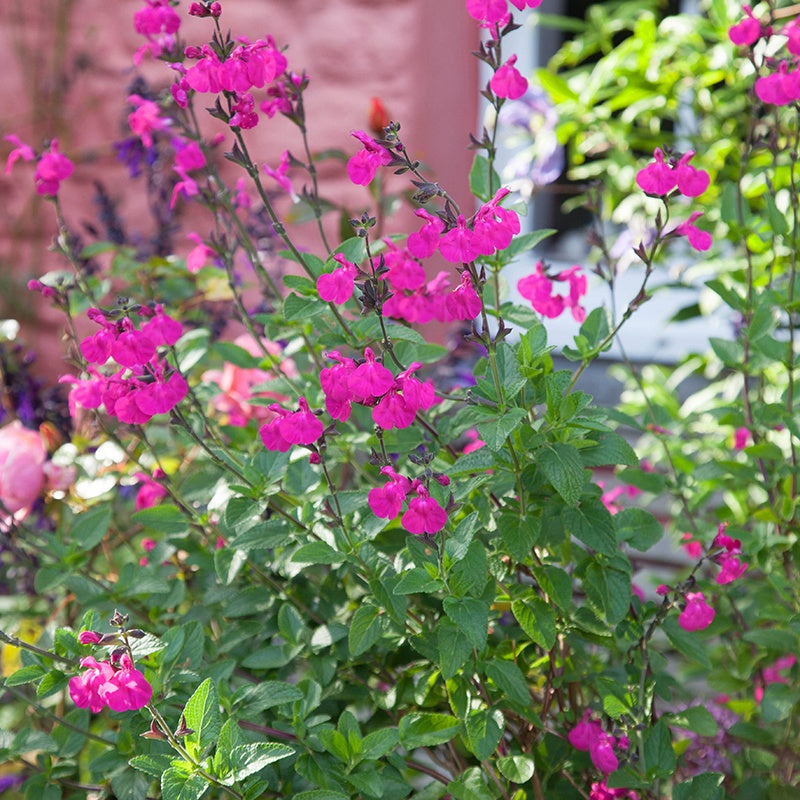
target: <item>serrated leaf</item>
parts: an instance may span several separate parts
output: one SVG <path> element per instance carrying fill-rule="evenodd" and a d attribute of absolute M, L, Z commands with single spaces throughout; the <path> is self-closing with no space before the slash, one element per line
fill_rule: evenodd
<path fill-rule="evenodd" d="M 621 435 L 613 433 L 601 433 L 597 438 L 597 445 L 581 449 L 580 454 L 584 467 L 596 467 L 610 465 L 618 465 L 635 466 L 639 464 L 639 459 L 630 444 Z"/>
<path fill-rule="evenodd" d="M 478 152 L 474 158 L 469 174 L 469 184 L 471 193 L 485 202 L 489 201 L 494 191 L 501 187 L 500 179 L 493 167 L 491 167 L 487 158 Z"/>
<path fill-rule="evenodd" d="M 484 447 L 478 449 L 459 457 L 453 465 L 447 469 L 447 475 L 454 477 L 465 474 L 482 472 L 493 467 L 496 459 L 491 451 Z"/>
<path fill-rule="evenodd" d="M 356 611 L 351 620 L 348 636 L 348 643 L 351 657 L 357 656 L 370 649 L 380 638 L 383 629 L 380 609 L 370 605 L 362 605 Z"/>
<path fill-rule="evenodd" d="M 324 541 L 315 541 L 302 546 L 293 554 L 291 559 L 293 563 L 314 564 L 333 564 L 340 563 L 346 560 L 346 556 L 338 552 L 332 547 Z"/>
<path fill-rule="evenodd" d="M 293 755 L 295 751 L 291 746 L 282 743 L 266 742 L 258 742 L 256 743 L 242 744 L 234 747 L 230 754 L 230 761 L 233 771 L 234 780 L 239 781 L 259 771 L 269 764 Z"/>
<path fill-rule="evenodd" d="M 128 762 L 130 766 L 156 779 L 161 779 L 162 774 L 170 767 L 173 757 L 161 754 L 144 754 L 132 757 Z"/>
<path fill-rule="evenodd" d="M 42 698 L 55 694 L 63 690 L 68 684 L 70 677 L 57 670 L 50 670 L 41 680 L 37 687 L 36 691 L 37 697 Z"/>
<path fill-rule="evenodd" d="M 281 681 L 270 680 L 242 687 L 235 692 L 233 698 L 234 706 L 242 706 L 242 712 L 249 716 L 253 716 L 275 706 L 303 699 L 303 693 L 294 685 Z"/>
<path fill-rule="evenodd" d="M 364 759 L 373 761 L 381 758 L 395 748 L 399 741 L 399 733 L 397 728 L 393 727 L 389 727 L 373 731 L 368 734 L 363 738 L 361 754 Z"/>
<path fill-rule="evenodd" d="M 215 342 L 212 346 L 212 350 L 220 356 L 222 360 L 241 368 L 248 369 L 257 368 L 260 363 L 260 359 L 253 355 L 242 347 L 234 343 L 220 340 Z"/>
<path fill-rule="evenodd" d="M 487 663 L 486 668 L 486 674 L 497 686 L 506 698 L 525 707 L 530 706 L 531 698 L 527 682 L 521 670 L 514 662 L 497 658 Z"/>
<path fill-rule="evenodd" d="M 457 675 L 472 653 L 472 647 L 465 633 L 450 619 L 446 618 L 439 621 L 436 632 L 437 636 L 438 658 L 437 663 L 445 680 L 452 678 Z"/>
<path fill-rule="evenodd" d="M 673 713 L 669 717 L 670 725 L 685 728 L 703 737 L 713 737 L 717 735 L 718 729 L 717 721 L 705 706 L 698 705 L 692 706 L 682 711 Z"/>
<path fill-rule="evenodd" d="M 501 774 L 508 780 L 514 783 L 521 784 L 527 783 L 533 777 L 534 771 L 534 760 L 528 756 L 516 755 L 499 758 L 496 763 Z"/>
<path fill-rule="evenodd" d="M 199 800 L 211 786 L 201 776 L 188 773 L 178 767 L 170 767 L 161 775 L 161 788 L 162 800 Z"/>
<path fill-rule="evenodd" d="M 498 531 L 508 553 L 518 562 L 523 562 L 531 556 L 532 549 L 539 539 L 541 531 L 541 519 L 537 517 L 520 517 L 518 514 L 500 514 L 498 521 Z"/>
<path fill-rule="evenodd" d="M 400 579 L 394 589 L 394 594 L 436 593 L 445 587 L 443 583 L 439 578 L 433 578 L 423 567 L 415 567 L 401 575 Z"/>
<path fill-rule="evenodd" d="M 187 726 L 194 732 L 185 738 L 187 742 L 195 744 L 201 752 L 215 744 L 222 726 L 218 694 L 215 686 L 211 679 L 207 678 L 200 685 L 186 703 L 184 714 Z"/>
<path fill-rule="evenodd" d="M 412 712 L 405 715 L 400 721 L 398 728 L 400 744 L 409 751 L 419 747 L 428 747 L 446 743 L 451 740 L 460 732 L 461 724 L 458 719 L 450 715 L 444 714 L 417 712 Z"/>
<path fill-rule="evenodd" d="M 472 597 L 460 598 L 446 597 L 443 603 L 445 613 L 458 627 L 466 636 L 472 647 L 480 651 L 486 643 L 488 631 L 489 605 L 485 601 Z"/>
<path fill-rule="evenodd" d="M 536 460 L 548 479 L 567 505 L 574 506 L 580 500 L 583 488 L 586 482 L 586 475 L 579 451 L 574 447 L 565 443 L 557 442 L 539 449 L 536 454 Z"/>
<path fill-rule="evenodd" d="M 184 532 L 188 527 L 188 521 L 182 512 L 174 505 L 167 503 L 163 503 L 158 505 L 135 512 L 132 516 L 133 521 L 151 530 L 167 534 L 175 534 Z"/>
<path fill-rule="evenodd" d="M 590 601 L 602 612 L 609 624 L 615 625 L 625 617 L 629 609 L 632 593 L 630 575 L 594 560 L 587 566 L 585 576 L 583 580 L 583 586 Z"/>
<path fill-rule="evenodd" d="M 563 516 L 564 523 L 569 533 L 594 550 L 612 557 L 617 551 L 616 529 L 612 516 L 598 499 L 584 500 L 579 507 L 565 509 Z"/>
<path fill-rule="evenodd" d="M 551 649 L 555 643 L 556 635 L 556 618 L 554 610 L 537 597 L 521 598 L 512 601 L 512 612 L 524 631 L 534 642 L 546 650 Z"/>
<path fill-rule="evenodd" d="M 38 680 L 48 673 L 43 667 L 37 664 L 33 664 L 17 670 L 10 675 L 4 680 L 4 684 L 8 686 L 14 686 L 26 684 Z"/>
<path fill-rule="evenodd" d="M 478 709 L 469 713 L 465 721 L 468 747 L 481 762 L 489 759 L 496 750 L 504 732 L 504 718 L 502 712 L 498 709 Z"/>
<path fill-rule="evenodd" d="M 491 451 L 496 452 L 504 447 L 507 439 L 527 416 L 527 410 L 519 408 L 509 408 L 503 414 L 481 422 L 477 426 L 480 437 Z"/>
<path fill-rule="evenodd" d="M 619 541 L 627 542 L 633 548 L 643 552 L 649 549 L 663 538 L 664 533 L 662 525 L 654 515 L 644 509 L 636 508 L 625 508 L 614 516 Z"/>
<path fill-rule="evenodd" d="M 667 778 L 673 774 L 676 764 L 676 757 L 672 745 L 671 736 L 669 730 L 664 722 L 660 720 L 654 726 L 644 733 L 644 762 L 647 767 L 647 778 Z"/>
<path fill-rule="evenodd" d="M 98 545 L 105 537 L 110 526 L 112 515 L 112 510 L 110 504 L 103 504 L 94 507 L 82 513 L 73 520 L 69 533 L 70 540 L 83 551 L 91 549 Z"/>

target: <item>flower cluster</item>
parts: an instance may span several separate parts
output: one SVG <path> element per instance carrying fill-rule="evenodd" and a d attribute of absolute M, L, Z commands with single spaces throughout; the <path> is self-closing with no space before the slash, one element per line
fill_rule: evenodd
<path fill-rule="evenodd" d="M 422 382 L 413 375 L 422 365 L 418 362 L 413 362 L 395 377 L 390 370 L 378 361 L 372 349 L 367 347 L 364 352 L 364 360 L 359 362 L 343 356 L 337 351 L 331 351 L 326 356 L 336 364 L 320 371 L 320 381 L 326 400 L 326 409 L 333 419 L 344 422 L 350 417 L 353 403 L 371 407 L 373 422 L 384 429 L 401 429 L 409 427 L 413 422 L 418 411 L 430 408 L 435 402 L 434 386 L 430 380 Z"/>
<path fill-rule="evenodd" d="M 38 158 L 33 148 L 21 141 L 16 135 L 10 134 L 4 138 L 15 146 L 7 158 L 5 173 L 9 175 L 15 162 L 19 160 L 28 161 L 36 161 L 36 169 L 34 177 L 37 194 L 53 197 L 57 195 L 61 182 L 70 176 L 74 170 L 74 163 L 59 151 L 57 139 L 52 139 L 48 150 L 44 151 Z"/>
<path fill-rule="evenodd" d="M 91 656 L 81 659 L 80 664 L 85 670 L 82 674 L 72 677 L 69 682 L 69 695 L 78 707 L 89 708 L 93 713 L 99 713 L 105 706 L 116 712 L 141 709 L 148 704 L 152 696 L 152 688 L 141 672 L 134 667 L 130 657 L 126 652 L 119 657 L 119 668 L 108 661 L 99 662 Z M 84 636 L 81 643 L 87 643 Z"/>
<path fill-rule="evenodd" d="M 546 274 L 543 263 L 540 261 L 536 264 L 534 273 L 519 280 L 517 284 L 517 288 L 521 296 L 530 301 L 534 309 L 545 317 L 552 318 L 558 317 L 565 309 L 569 308 L 575 320 L 582 323 L 586 315 L 585 309 L 580 305 L 580 299 L 586 293 L 587 287 L 586 278 L 577 264 L 551 277 Z M 566 281 L 569 288 L 568 294 L 564 295 L 554 293 L 554 285 L 556 281 L 562 282 Z"/>
<path fill-rule="evenodd" d="M 685 606 L 679 616 L 678 622 L 681 627 L 688 632 L 700 631 L 711 625 L 715 616 L 715 611 L 705 600 L 703 592 L 688 592 L 685 597 Z"/>
<path fill-rule="evenodd" d="M 149 317 L 148 321 L 138 330 L 127 316 L 113 321 L 101 310 L 94 308 L 86 312 L 90 319 L 101 325 L 101 330 L 81 341 L 80 350 L 88 365 L 89 378 L 81 379 L 71 375 L 62 376 L 61 381 L 72 385 L 69 396 L 70 412 L 75 416 L 78 407 L 95 409 L 103 406 L 108 414 L 128 424 L 141 424 L 150 420 L 154 415 L 169 412 L 187 395 L 188 387 L 182 376 L 171 368 L 159 353 L 159 347 L 174 345 L 180 337 L 183 327 L 164 312 L 158 304 L 154 310 L 142 308 L 139 313 Z M 110 358 L 121 368 L 107 376 L 99 373 L 94 365 L 103 366 Z"/>
<path fill-rule="evenodd" d="M 406 530 L 415 535 L 435 534 L 444 528 L 448 519 L 446 510 L 430 494 L 423 482 L 417 479 L 412 481 L 396 472 L 391 466 L 384 466 L 380 472 L 390 480 L 382 487 L 373 487 L 368 494 L 368 503 L 375 516 L 386 519 L 394 519 L 400 512 L 404 503 L 410 494 L 414 495 L 408 502 L 406 510 L 400 522 Z M 446 485 L 448 481 L 444 475 L 438 479 Z"/>
<path fill-rule="evenodd" d="M 569 742 L 575 749 L 589 752 L 592 762 L 597 769 L 605 775 L 615 771 L 620 764 L 614 748 L 627 750 L 629 743 L 627 737 L 623 736 L 617 738 L 603 730 L 600 722 L 589 718 L 591 713 L 586 709 L 580 721 L 570 730 L 568 737 Z"/>
<path fill-rule="evenodd" d="M 272 414 L 272 419 L 261 426 L 259 433 L 262 441 L 267 450 L 281 452 L 287 452 L 293 444 L 302 445 L 312 445 L 321 437 L 324 431 L 324 426 L 317 416 L 310 408 L 305 398 L 301 396 L 298 400 L 298 410 L 290 411 L 277 404 L 272 404 L 267 408 Z"/>
<path fill-rule="evenodd" d="M 510 12 L 506 0 L 466 0 L 466 9 L 470 16 L 479 21 L 484 25 L 496 25 L 502 27 L 510 20 Z M 517 10 L 521 11 L 527 7 L 532 9 L 538 7 L 543 0 L 508 0 Z"/>
<path fill-rule="evenodd" d="M 177 40 L 176 34 L 180 27 L 181 19 L 169 0 L 145 0 L 146 5 L 134 14 L 134 27 L 135 31 L 146 38 L 146 44 L 139 48 L 134 55 L 134 63 L 139 64 L 146 52 L 155 58 L 171 52 L 175 47 Z"/>
<path fill-rule="evenodd" d="M 714 559 L 722 568 L 716 579 L 717 584 L 722 585 L 729 583 L 737 579 L 746 571 L 748 564 L 739 560 L 738 556 L 742 553 L 740 540 L 734 540 L 725 533 L 726 524 L 722 523 L 714 540 L 712 546 L 722 550 Z"/>

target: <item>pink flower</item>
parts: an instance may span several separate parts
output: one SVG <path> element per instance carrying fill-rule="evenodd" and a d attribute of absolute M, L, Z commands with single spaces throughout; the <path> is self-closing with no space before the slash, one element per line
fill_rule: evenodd
<path fill-rule="evenodd" d="M 153 132 L 166 130 L 171 124 L 170 118 L 160 116 L 158 105 L 154 102 L 146 99 L 137 94 L 133 94 L 127 97 L 127 102 L 134 106 L 135 110 L 128 115 L 128 121 L 132 132 L 139 137 L 144 147 L 150 147 L 154 144 Z"/>
<path fill-rule="evenodd" d="M 279 429 L 281 437 L 292 444 L 309 445 L 317 441 L 323 434 L 324 426 L 317 416 L 311 411 L 305 398 L 301 396 L 298 400 L 299 409 L 282 418 L 279 422 Z"/>
<path fill-rule="evenodd" d="M 137 511 L 155 506 L 160 500 L 168 494 L 166 488 L 151 477 L 145 473 L 139 472 L 134 476 L 140 481 L 140 486 L 135 501 L 135 510 Z M 145 544 L 154 540 L 145 539 L 142 544 L 145 550 L 152 549 L 147 547 Z"/>
<path fill-rule="evenodd" d="M 74 676 L 69 680 L 68 689 L 71 698 L 76 705 L 82 708 L 88 708 L 94 713 L 100 712 L 106 704 L 102 691 L 104 687 L 114 674 L 114 669 L 108 661 L 98 662 L 92 657 L 84 657 L 79 664 L 87 670 L 81 674 Z"/>
<path fill-rule="evenodd" d="M 214 250 L 205 244 L 200 236 L 195 232 L 188 232 L 187 237 L 196 245 L 188 254 L 186 258 L 186 267 L 189 272 L 195 274 L 208 264 L 215 256 Z"/>
<path fill-rule="evenodd" d="M 412 485 L 418 495 L 409 502 L 407 510 L 403 516 L 401 521 L 404 528 L 411 533 L 416 535 L 433 534 L 444 528 L 447 522 L 447 513 L 434 498 L 430 496 L 426 488 L 421 484 L 415 481 L 416 486 Z"/>
<path fill-rule="evenodd" d="M 96 644 L 100 642 L 102 638 L 101 634 L 93 631 L 86 630 L 80 632 L 78 638 L 80 643 L 84 645 L 91 644 Z"/>
<path fill-rule="evenodd" d="M 0 429 L 0 500 L 3 506 L 0 513 L 6 513 L 21 517 L 25 515 L 16 513 L 26 511 L 40 495 L 45 483 L 44 466 L 47 454 L 40 434 L 36 431 L 25 428 L 20 421 L 16 420 Z"/>
<path fill-rule="evenodd" d="M 654 152 L 654 161 L 637 173 L 636 182 L 645 193 L 656 196 L 665 196 L 677 186 L 677 179 L 673 170 L 664 160 L 664 154 L 660 148 L 656 148 Z"/>
<path fill-rule="evenodd" d="M 710 182 L 710 178 L 707 172 L 703 170 L 695 168 L 688 163 L 694 155 L 694 151 L 688 151 L 680 158 L 675 167 L 675 171 L 677 187 L 681 194 L 688 197 L 696 197 L 702 195 L 708 187 Z"/>
<path fill-rule="evenodd" d="M 445 233 L 441 238 L 439 244 L 439 250 L 443 258 L 450 263 L 469 263 L 481 254 L 473 232 L 467 225 L 464 215 L 459 215 L 456 226 Z"/>
<path fill-rule="evenodd" d="M 101 686 L 99 690 L 106 705 L 113 711 L 119 712 L 129 710 L 137 710 L 147 705 L 152 697 L 152 688 L 140 671 L 134 668 L 131 659 L 127 654 L 123 654 L 120 661 L 122 667 L 117 671 Z"/>
<path fill-rule="evenodd" d="M 348 380 L 349 389 L 360 402 L 380 397 L 391 389 L 394 384 L 394 377 L 390 371 L 377 361 L 374 353 L 368 346 L 364 352 L 365 361 L 354 369 Z"/>
<path fill-rule="evenodd" d="M 286 452 L 292 447 L 292 442 L 288 441 L 281 433 L 280 422 L 292 413 L 277 404 L 270 404 L 269 409 L 274 415 L 270 421 L 261 426 L 259 433 L 262 442 L 268 451 Z"/>
<path fill-rule="evenodd" d="M 779 64 L 778 71 L 758 78 L 755 83 L 755 90 L 756 94 L 762 102 L 780 106 L 787 105 L 800 97 L 800 71 L 794 70 L 790 72 L 786 60 Z"/>
<path fill-rule="evenodd" d="M 370 508 L 375 516 L 384 519 L 392 519 L 397 516 L 408 493 L 411 489 L 411 482 L 405 477 L 396 473 L 391 466 L 386 466 L 381 469 L 381 474 L 388 476 L 389 482 L 382 487 L 374 487 L 369 491 L 368 502 Z"/>
<path fill-rule="evenodd" d="M 350 179 L 354 184 L 366 186 L 373 180 L 379 167 L 389 164 L 392 158 L 391 153 L 384 147 L 363 131 L 354 130 L 350 133 L 364 145 L 363 149 L 350 158 L 347 165 L 347 172 Z"/>
<path fill-rule="evenodd" d="M 564 305 L 571 310 L 574 319 L 578 322 L 583 322 L 586 315 L 585 309 L 580 304 L 580 298 L 586 294 L 587 288 L 586 276 L 577 265 L 575 265 L 555 275 L 555 280 L 560 281 L 567 281 L 569 288 L 569 293 L 564 299 Z"/>
<path fill-rule="evenodd" d="M 695 559 L 700 558 L 703 552 L 703 545 L 698 541 L 692 541 L 692 533 L 686 532 L 681 537 L 684 542 L 681 546 L 682 548 L 687 554 L 691 558 Z"/>
<path fill-rule="evenodd" d="M 686 606 L 679 616 L 678 621 L 680 626 L 686 631 L 691 632 L 703 630 L 708 627 L 712 623 L 715 616 L 715 610 L 706 603 L 702 592 L 691 592 L 686 594 Z"/>
<path fill-rule="evenodd" d="M 717 561 L 722 568 L 716 579 L 717 585 L 725 585 L 739 578 L 747 570 L 748 564 L 740 561 L 737 557 L 728 553 L 717 556 Z"/>
<path fill-rule="evenodd" d="M 685 235 L 689 242 L 690 246 L 699 251 L 706 251 L 711 247 L 713 240 L 711 234 L 698 228 L 694 225 L 694 221 L 704 214 L 702 212 L 693 212 L 689 218 L 680 224 L 674 229 L 674 233 L 679 236 Z"/>
<path fill-rule="evenodd" d="M 55 196 L 60 188 L 60 182 L 69 177 L 74 172 L 74 164 L 65 156 L 58 151 L 58 140 L 52 139 L 50 149 L 42 154 L 37 165 L 35 174 L 36 190 L 40 195 Z"/>
<path fill-rule="evenodd" d="M 326 410 L 332 418 L 341 421 L 347 421 L 351 413 L 351 403 L 357 399 L 350 387 L 349 380 L 356 368 L 355 362 L 351 358 L 342 357 L 338 351 L 327 352 L 326 357 L 336 362 L 334 366 L 324 368 L 320 372 L 320 383 L 326 398 Z"/>
<path fill-rule="evenodd" d="M 438 247 L 440 235 L 444 228 L 444 224 L 440 218 L 431 214 L 424 209 L 420 208 L 415 210 L 415 214 L 426 221 L 419 231 L 409 234 L 407 241 L 407 248 L 414 257 L 420 259 L 430 257 Z M 415 287 L 402 287 L 406 288 L 417 288 Z"/>
<path fill-rule="evenodd" d="M 14 134 L 9 134 L 3 138 L 15 146 L 8 156 L 5 168 L 5 174 L 10 174 L 13 166 L 16 161 L 20 159 L 27 161 L 33 161 L 36 157 L 33 148 L 25 144 Z"/>
<path fill-rule="evenodd" d="M 340 254 L 336 254 L 333 259 L 341 266 L 331 272 L 320 275 L 316 284 L 320 297 L 323 301 L 339 304 L 344 303 L 352 297 L 355 279 L 358 274 L 358 269 L 356 265 L 348 261 Z"/>
<path fill-rule="evenodd" d="M 561 272 L 552 279 L 545 274 L 542 262 L 537 262 L 534 273 L 519 280 L 517 288 L 521 296 L 529 300 L 536 311 L 548 318 L 557 318 L 566 308 L 570 308 L 572 314 L 576 321 L 582 321 L 585 317 L 585 310 L 580 304 L 580 298 L 585 294 L 587 287 L 586 278 L 577 265 Z M 569 288 L 569 293 L 566 297 L 562 295 L 553 293 L 553 285 L 554 281 L 567 281 Z"/>
<path fill-rule="evenodd" d="M 542 0 L 509 0 L 510 3 L 516 7 L 520 11 L 527 7 L 532 9 L 537 7 L 541 4 Z"/>
<path fill-rule="evenodd" d="M 750 432 L 748 428 L 743 426 L 737 428 L 734 432 L 734 450 L 741 451 L 746 447 L 750 438 Z"/>
<path fill-rule="evenodd" d="M 505 0 L 466 0 L 466 10 L 470 16 L 479 21 L 491 23 L 496 23 L 501 21 L 507 13 L 507 6 Z"/>
<path fill-rule="evenodd" d="M 583 751 L 589 751 L 594 766 L 606 775 L 618 769 L 618 760 L 614 752 L 615 740 L 613 736 L 604 732 L 600 723 L 589 719 L 589 712 L 587 708 L 580 721 L 571 730 L 568 735 L 568 740 L 575 749 Z"/>
<path fill-rule="evenodd" d="M 497 97 L 511 99 L 516 99 L 522 96 L 528 90 L 528 81 L 514 66 L 517 59 L 517 55 L 512 55 L 504 64 L 499 67 L 489 82 L 492 90 Z"/>
<path fill-rule="evenodd" d="M 266 174 L 274 179 L 287 193 L 295 204 L 300 199 L 294 190 L 291 181 L 288 176 L 288 172 L 290 165 L 290 155 L 288 150 L 284 150 L 281 157 L 279 165 L 277 169 L 273 169 L 266 164 L 263 165 L 263 169 Z"/>
<path fill-rule="evenodd" d="M 480 298 L 473 286 L 469 272 L 464 270 L 461 277 L 461 283 L 446 299 L 446 309 L 453 320 L 472 320 L 480 314 L 482 306 Z"/>
<path fill-rule="evenodd" d="M 754 44 L 761 37 L 762 31 L 762 27 L 760 21 L 753 16 L 751 7 L 744 4 L 743 9 L 746 15 L 741 21 L 729 29 L 729 37 L 732 43 L 741 46 L 748 46 Z"/>
<path fill-rule="evenodd" d="M 788 683 L 788 678 L 780 673 L 792 668 L 798 659 L 793 655 L 787 655 L 778 659 L 770 666 L 764 668 L 760 673 L 760 684 L 754 689 L 754 697 L 757 703 L 761 703 L 763 696 L 765 687 L 771 684 L 778 683 L 784 684 Z"/>

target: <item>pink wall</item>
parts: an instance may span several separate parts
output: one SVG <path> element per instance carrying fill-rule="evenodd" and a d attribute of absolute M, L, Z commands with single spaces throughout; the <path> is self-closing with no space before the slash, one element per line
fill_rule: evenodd
<path fill-rule="evenodd" d="M 477 46 L 478 26 L 465 12 L 463 0 L 223 0 L 222 27 L 255 38 L 271 33 L 280 45 L 287 44 L 290 69 L 307 71 L 312 80 L 306 98 L 312 149 L 336 147 L 355 153 L 359 144 L 348 135 L 351 129 L 366 128 L 370 97 L 381 97 L 393 119 L 401 121 L 403 138 L 413 155 L 431 166 L 437 179 L 459 200 L 469 204 L 466 177 L 473 153 L 467 149 L 469 132 L 475 129 L 477 98 L 477 62 L 469 53 Z M 28 0 L 24 3 L 0 0 L 0 132 L 13 132 L 38 148 L 46 137 L 58 136 L 63 150 L 77 162 L 76 174 L 64 185 L 61 196 L 73 227 L 95 218 L 93 180 L 102 179 L 114 197 L 125 197 L 124 212 L 137 219 L 144 211 L 138 185 L 131 185 L 125 169 L 117 164 L 108 143 L 129 133 L 126 129 L 126 87 L 136 75 L 130 55 L 143 43 L 132 27 L 133 13 L 143 5 L 139 0 Z M 60 371 L 62 319 L 32 298 L 25 288 L 26 280 L 63 265 L 47 248 L 54 231 L 52 209 L 33 192 L 32 169 L 25 165 L 0 182 L 0 200 L 5 208 L 0 230 L 0 316 L 21 319 L 25 340 L 43 350 L 42 363 L 50 373 Z M 248 136 L 256 159 L 276 165 L 283 149 L 301 151 L 294 129 L 285 119 L 264 119 Z M 359 212 L 369 206 L 368 190 L 351 185 L 340 169 L 328 167 L 322 171 L 322 191 Z M 212 22 L 183 15 L 182 34 L 187 41 L 200 43 L 209 37 Z M 141 70 L 154 85 L 168 85 L 172 76 L 165 66 L 145 59 Z M 405 231 L 412 214 L 406 210 L 391 229 Z M 10 148 L 4 142 L 0 154 L 4 157 Z"/>

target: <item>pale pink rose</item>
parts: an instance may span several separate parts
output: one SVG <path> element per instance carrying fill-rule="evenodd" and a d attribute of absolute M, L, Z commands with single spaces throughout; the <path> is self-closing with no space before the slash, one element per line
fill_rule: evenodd
<path fill-rule="evenodd" d="M 216 410 L 227 416 L 229 424 L 244 427 L 251 418 L 263 423 L 269 422 L 275 415 L 265 406 L 254 405 L 249 402 L 253 397 L 266 398 L 282 402 L 287 399 L 285 395 L 267 391 L 254 392 L 253 387 L 276 378 L 275 372 L 256 368 L 243 368 L 227 362 L 221 370 L 206 371 L 203 376 L 203 381 L 218 384 L 221 393 L 213 400 Z M 234 343 L 256 357 L 263 357 L 263 351 L 253 337 L 247 333 L 235 338 Z M 298 376 L 297 368 L 292 359 L 282 359 L 279 364 L 279 373 L 293 379 Z M 279 357 L 283 349 L 278 344 L 267 340 L 261 340 L 265 351 L 271 355 Z"/>
<path fill-rule="evenodd" d="M 25 428 L 19 421 L 14 421 L 0 430 L 0 500 L 4 507 L 1 511 L 13 513 L 29 508 L 38 497 L 44 487 L 45 475 L 43 469 L 47 454 L 39 432 Z"/>

